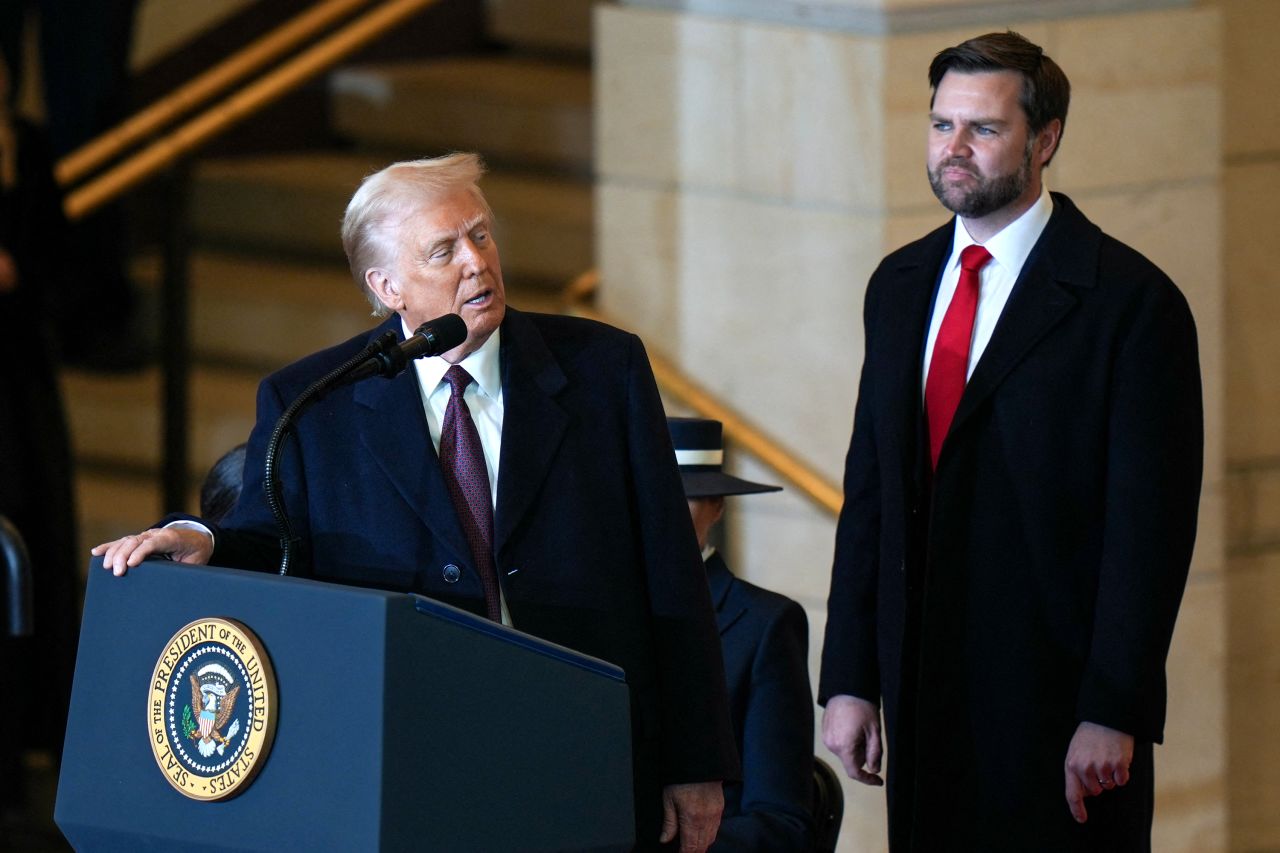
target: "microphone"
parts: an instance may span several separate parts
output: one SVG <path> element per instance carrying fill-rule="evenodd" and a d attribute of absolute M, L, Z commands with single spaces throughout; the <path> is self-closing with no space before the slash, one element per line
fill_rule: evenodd
<path fill-rule="evenodd" d="M 412 336 L 399 344 L 376 352 L 343 378 L 343 384 L 356 382 L 375 375 L 391 378 L 403 371 L 410 361 L 423 357 L 437 356 L 452 349 L 465 342 L 468 332 L 465 323 L 458 314 L 447 314 L 421 324 Z"/>

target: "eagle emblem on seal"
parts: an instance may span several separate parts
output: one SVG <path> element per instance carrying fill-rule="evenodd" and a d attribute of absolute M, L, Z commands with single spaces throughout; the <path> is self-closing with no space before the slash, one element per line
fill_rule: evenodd
<path fill-rule="evenodd" d="M 215 751 L 221 756 L 240 728 L 240 720 L 234 720 L 224 736 L 221 731 L 231 717 L 241 688 L 223 666 L 214 662 L 201 668 L 195 674 L 190 676 L 191 704 L 184 709 L 184 727 L 187 737 L 195 741 L 199 753 L 206 758 L 212 756 Z"/>

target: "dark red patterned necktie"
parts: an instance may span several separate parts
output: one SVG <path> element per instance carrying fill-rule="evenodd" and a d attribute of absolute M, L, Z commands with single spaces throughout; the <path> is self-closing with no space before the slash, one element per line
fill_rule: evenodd
<path fill-rule="evenodd" d="M 980 270 L 993 256 L 982 246 L 974 244 L 961 251 L 961 271 L 958 284 L 935 340 L 925 391 L 926 416 L 929 430 L 931 466 L 936 470 L 942 444 L 951 424 L 965 387 L 972 335 L 980 287 Z"/>
<path fill-rule="evenodd" d="M 462 367 L 453 364 L 442 379 L 451 387 L 451 395 L 446 408 L 442 426 L 439 455 L 446 485 L 470 548 L 476 568 L 482 581 L 488 618 L 501 621 L 500 593 L 492 550 L 493 534 L 493 518 L 492 495 L 482 447 L 476 427 L 464 398 L 465 389 L 475 380 Z"/>

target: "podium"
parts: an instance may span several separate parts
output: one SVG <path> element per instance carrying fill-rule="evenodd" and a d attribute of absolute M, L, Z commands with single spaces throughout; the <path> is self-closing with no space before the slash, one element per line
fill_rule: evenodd
<path fill-rule="evenodd" d="M 629 851 L 634 840 L 628 692 L 621 669 L 423 597 L 250 572 L 150 560 L 119 579 L 92 560 L 54 820 L 77 850 L 182 851 L 279 850 Z M 233 621 L 255 634 L 274 673 L 275 740 L 234 797 L 207 802 L 184 795 L 168 777 L 152 745 L 159 737 L 155 678 L 181 628 L 214 617 Z M 201 709 L 193 664 L 170 694 Z M 185 729 L 192 756 L 202 732 Z"/>

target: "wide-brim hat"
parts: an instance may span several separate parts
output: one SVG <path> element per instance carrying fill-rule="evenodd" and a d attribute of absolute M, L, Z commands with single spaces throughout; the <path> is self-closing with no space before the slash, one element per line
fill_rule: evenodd
<path fill-rule="evenodd" d="M 723 430 L 721 422 L 712 419 L 669 417 L 667 421 L 687 498 L 739 495 L 781 491 L 782 487 L 752 482 L 723 472 Z"/>

